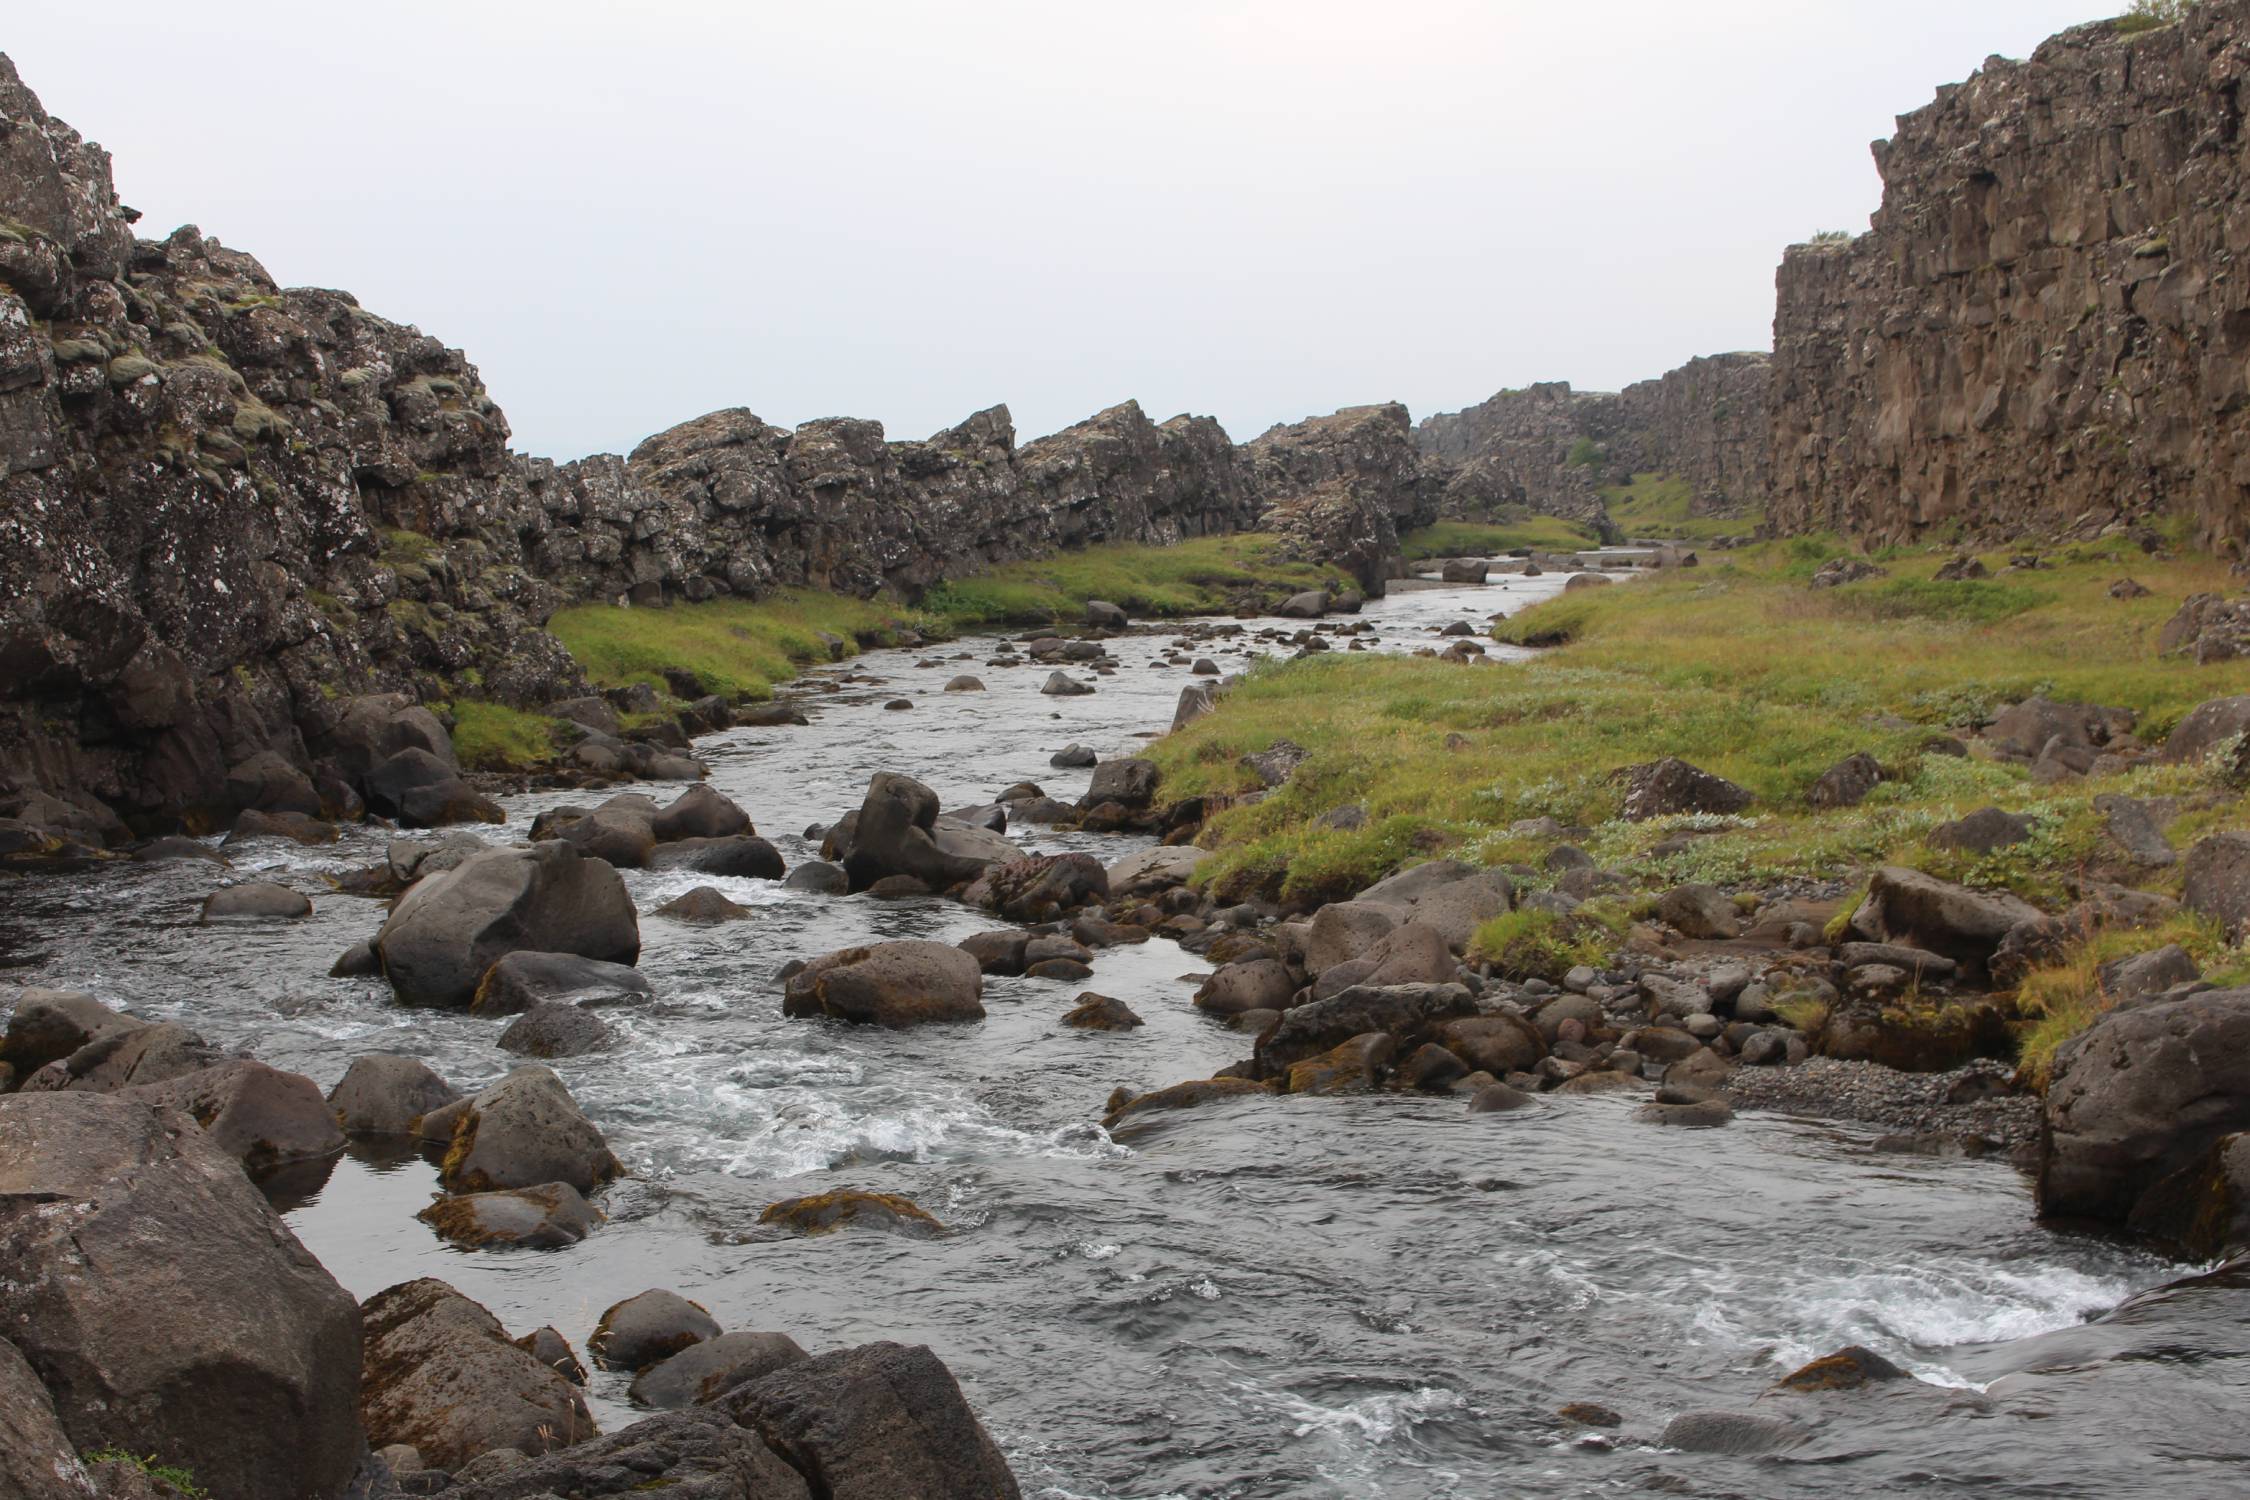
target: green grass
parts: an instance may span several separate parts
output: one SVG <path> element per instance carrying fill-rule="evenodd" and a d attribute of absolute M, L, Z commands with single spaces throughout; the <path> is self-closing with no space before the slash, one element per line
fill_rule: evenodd
<path fill-rule="evenodd" d="M 1732 516 L 1700 516 L 1693 514 L 1694 490 L 1686 480 L 1667 474 L 1637 473 L 1630 485 L 1603 489 L 1602 495 L 1613 520 L 1632 538 L 1701 541 L 1720 536 L 1740 535 L 1754 530 L 1763 519 L 1762 511 L 1751 511 Z"/>
<path fill-rule="evenodd" d="M 1549 842 L 1511 835 L 1512 822 L 1546 816 L 1592 828 L 1583 845 L 1605 866 L 1633 872 L 1651 888 L 1700 879 L 1731 888 L 1793 876 L 1853 880 L 1877 863 L 1902 862 L 2060 907 L 2071 879 L 2103 843 L 2090 799 L 2103 790 L 2192 797 L 2220 791 L 2204 767 L 2153 767 L 2096 782 L 2040 787 L 2017 764 L 1925 752 L 1933 732 L 1966 727 L 2033 693 L 2134 709 L 2152 742 L 2202 700 L 2250 691 L 2250 662 L 2198 665 L 2155 655 L 2156 632 L 2189 593 L 2233 590 L 2222 563 L 2156 564 L 2125 544 L 2072 549 L 2053 570 L 1968 584 L 1934 584 L 1938 553 L 1887 557 L 1890 578 L 1814 591 L 1804 581 L 1826 544 L 1769 543 L 1718 563 L 1561 597 L 1504 623 L 1502 635 L 1559 630 L 1574 643 L 1526 662 L 1471 666 L 1397 656 L 1331 654 L 1259 668 L 1211 714 L 1152 746 L 1172 795 L 1229 797 L 1255 788 L 1237 760 L 1286 736 L 1311 752 L 1293 780 L 1261 801 L 1217 813 L 1202 840 L 1219 851 L 1199 877 L 1232 900 L 1256 893 L 1308 899 L 1357 888 L 1427 850 L 1491 864 L 1539 863 Z M 1614 768 L 1675 754 L 1749 788 L 1756 802 L 1743 816 L 1621 822 Z M 2032 815 L 2033 840 L 1979 860 L 1927 847 L 1933 828 L 1988 804 Z M 1892 774 L 1860 808 L 1814 812 L 1804 794 L 1826 767 L 1865 749 Z M 2174 840 L 2250 822 L 2250 812 L 2230 794 L 2173 825 Z M 1347 803 L 1365 809 L 1367 826 L 1349 834 L 1317 826 L 1319 816 Z M 2106 585 L 2128 570 L 2155 591 L 2147 600 L 2110 600 Z M 1685 823 L 1706 834 L 1659 853 L 1655 846 Z"/>
<path fill-rule="evenodd" d="M 2241 949 L 2231 946 L 2217 924 L 2184 912 L 2153 928 L 2135 930 L 2103 929 L 2074 941 L 2059 962 L 2034 971 L 2023 980 L 2016 993 L 2017 1008 L 2028 1018 L 2020 1039 L 2020 1063 L 2028 1074 L 2043 1086 L 2059 1047 L 2113 1007 L 2116 999 L 2102 990 L 2098 970 L 2108 962 L 2176 943 L 2194 958 L 2206 978 L 2223 987 L 2250 982 L 2250 965 Z"/>
<path fill-rule="evenodd" d="M 1574 552 L 1599 543 L 1591 528 L 1559 517 L 1526 513 L 1518 517 L 1504 517 L 1489 521 L 1441 521 L 1400 538 L 1404 557 L 1410 561 L 1441 557 L 1502 555 L 1520 549 L 1562 552 Z"/>
<path fill-rule="evenodd" d="M 805 664 L 830 660 L 830 647 L 820 639 L 822 631 L 844 640 L 846 652 L 897 638 L 907 628 L 931 629 L 933 622 L 888 602 L 859 600 L 807 590 L 788 590 L 758 601 L 722 600 L 644 608 L 591 603 L 556 613 L 547 626 L 579 662 L 591 682 L 601 689 L 643 682 L 663 691 L 665 667 L 691 669 L 715 692 L 734 699 L 770 699 L 775 684 L 792 679 Z"/>
<path fill-rule="evenodd" d="M 1575 966 L 1606 967 L 1613 959 L 1630 923 L 1622 912 L 1591 901 L 1566 917 L 1534 908 L 1512 911 L 1491 918 L 1477 929 L 1470 947 L 1471 956 L 1490 962 L 1503 977 L 1517 981 L 1536 978 L 1558 984 Z"/>
<path fill-rule="evenodd" d="M 1334 569 L 1276 558 L 1277 540 L 1265 534 L 1190 539 L 1170 546 L 1103 544 L 1040 559 L 1008 564 L 933 588 L 921 599 L 921 608 L 959 632 L 994 625 L 1031 625 L 1080 621 L 1087 601 L 1099 598 L 1119 605 L 1137 617 L 1168 617 L 1229 612 L 1247 595 L 1266 607 L 1293 593 L 1326 586 L 1348 587 Z"/>
<path fill-rule="evenodd" d="M 211 1500 L 210 1491 L 197 1483 L 191 1469 L 159 1462 L 156 1455 L 139 1456 L 113 1444 L 83 1453 L 82 1460 L 87 1464 L 117 1463 L 128 1466 L 173 1489 L 186 1500 Z"/>
<path fill-rule="evenodd" d="M 450 714 L 453 720 L 452 739 L 457 756 L 465 769 L 502 772 L 530 770 L 551 761 L 556 749 L 554 718 L 492 702 L 463 699 L 432 705 L 438 712 Z"/>

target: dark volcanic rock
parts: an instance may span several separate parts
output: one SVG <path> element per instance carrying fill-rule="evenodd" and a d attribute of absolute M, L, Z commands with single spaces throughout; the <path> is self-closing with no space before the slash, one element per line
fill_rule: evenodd
<path fill-rule="evenodd" d="M 890 1500 L 903 1496 L 1015 1499 L 1021 1494 L 1015 1478 L 943 1363 L 927 1347 L 874 1343 L 795 1362 L 724 1394 L 716 1404 L 766 1441 L 801 1473 L 819 1475 L 822 1494 L 835 1500 Z"/>
<path fill-rule="evenodd" d="M 428 1465 L 451 1472 L 491 1449 L 508 1449 L 535 1456 L 588 1439 L 598 1430 L 579 1390 L 559 1372 L 510 1340 L 490 1312 L 439 1280 L 423 1279 L 392 1286 L 370 1298 L 361 1308 L 365 1340 L 365 1381 L 358 1400 L 370 1445 L 411 1444 Z"/>
<path fill-rule="evenodd" d="M 585 1194 L 618 1176 L 623 1170 L 600 1131 L 584 1115 L 559 1078 L 544 1066 L 528 1064 L 515 1069 L 471 1099 L 456 1121 L 440 1174 L 449 1192 L 472 1192 L 536 1186 L 547 1182 L 565 1182 Z"/>
<path fill-rule="evenodd" d="M 340 1492 L 365 1452 L 357 1416 L 359 1321 L 352 1301 L 282 1224 L 235 1160 L 179 1114 L 91 1093 L 0 1097 L 0 1328 L 44 1379 L 73 1445 L 82 1450 L 115 1445 L 188 1467 L 218 1494 L 328 1496 Z"/>
<path fill-rule="evenodd" d="M 557 1496 L 582 1497 L 656 1495 L 674 1500 L 809 1500 L 805 1480 L 757 1436 L 715 1409 L 667 1411 L 610 1434 L 510 1466 L 496 1474 L 468 1478 L 441 1492 L 449 1500 L 543 1500 Z"/>
<path fill-rule="evenodd" d="M 978 960 L 959 948 L 927 941 L 899 941 L 842 950 L 816 958 L 786 981 L 783 1014 L 795 1017 L 822 1017 L 895 1027 L 938 1021 L 982 1020 L 985 1013 L 981 1003 L 982 979 Z"/>
<path fill-rule="evenodd" d="M 693 1345 L 718 1336 L 722 1328 L 702 1306 L 667 1290 L 652 1289 L 614 1304 L 602 1313 L 587 1350 L 603 1368 L 635 1372 L 664 1360 Z"/>
<path fill-rule="evenodd" d="M 474 855 L 453 869 L 417 880 L 399 901 L 374 941 L 386 974 L 402 1001 L 459 1007 L 469 1003 L 487 969 L 506 954 L 522 950 L 572 954 L 630 964 L 640 953 L 637 915 L 619 874 L 604 862 L 584 856 L 568 843 L 553 841 L 524 850 L 500 849 Z"/>

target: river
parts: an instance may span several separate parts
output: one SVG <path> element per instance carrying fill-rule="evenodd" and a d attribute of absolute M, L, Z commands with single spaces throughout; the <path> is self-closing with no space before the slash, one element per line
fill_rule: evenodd
<path fill-rule="evenodd" d="M 579 1246 L 553 1253 L 456 1251 L 412 1217 L 435 1191 L 428 1163 L 355 1153 L 287 1210 L 293 1229 L 355 1295 L 425 1274 L 450 1281 L 519 1332 L 551 1322 L 581 1348 L 602 1307 L 653 1285 L 701 1300 L 727 1328 L 787 1331 L 810 1349 L 880 1338 L 930 1343 L 954 1370 L 1033 1495 L 1102 1496 L 2119 1495 L 2156 1483 L 2176 1496 L 2242 1493 L 2250 1348 L 2241 1318 L 2123 1368 L 2092 1356 L 1990 1397 L 1978 1392 L 2026 1359 L 2020 1339 L 2067 1329 L 2186 1269 L 2133 1249 L 2036 1227 L 2025 1179 L 2006 1163 L 1876 1155 L 1859 1128 L 1748 1112 L 1726 1129 L 1678 1133 L 1635 1122 L 1630 1098 L 1558 1098 L 1513 1114 L 1472 1116 L 1452 1097 L 1273 1098 L 1179 1112 L 1116 1142 L 1095 1125 L 1109 1092 L 1201 1077 L 1246 1053 L 1248 1040 L 1188 1006 L 1197 959 L 1164 941 L 1099 952 L 1090 983 L 989 978 L 983 1024 L 889 1032 L 781 1019 L 775 971 L 788 960 L 875 938 L 957 938 L 995 923 L 941 899 L 871 902 L 686 874 L 626 873 L 642 912 L 702 882 L 755 909 L 753 920 L 704 929 L 643 916 L 643 960 L 656 1003 L 605 1015 L 622 1034 L 616 1050 L 555 1064 L 632 1173 L 604 1198 L 610 1222 Z M 507 1071 L 492 1019 L 398 1008 L 381 982 L 324 978 L 333 957 L 380 922 L 376 903 L 320 892 L 319 875 L 379 858 L 383 835 L 361 828 L 329 848 L 254 844 L 237 867 L 313 891 L 317 911 L 298 925 L 217 930 L 193 925 L 213 869 L 182 862 L 15 883 L 0 910 L 0 949 L 21 981 L 87 989 L 330 1084 L 364 1051 L 411 1051 L 469 1090 Z M 814 853 L 798 833 L 855 807 L 872 772 L 906 771 L 961 806 L 1023 779 L 1073 799 L 1088 777 L 1046 763 L 1065 742 L 1125 755 L 1168 721 L 1187 669 L 1160 664 L 1170 633 L 1113 642 L 1123 666 L 1087 698 L 1040 697 L 1047 667 L 988 667 L 991 639 L 872 653 L 819 674 L 849 684 L 807 697 L 811 726 L 737 730 L 698 742 L 715 787 L 741 802 L 792 863 Z M 1654 1436 L 1680 1410 L 1745 1407 L 1798 1363 L 1857 1341 L 1943 1388 L 1919 1403 L 1836 1395 L 1845 1415 L 1790 1455 L 1745 1459 L 1665 1451 Z M 866 1232 L 777 1240 L 755 1223 L 774 1199 L 843 1185 L 908 1194 L 949 1226 L 929 1240 Z M 1561 586 L 1552 576 L 1398 594 L 1366 608 L 1383 650 L 1430 644 L 1437 625 L 1516 608 Z M 1084 988 L 1123 999 L 1149 1023 L 1130 1033 L 1075 1032 L 1056 1021 Z M 1137 841 L 1029 828 L 1011 833 L 1029 848 L 1123 854 Z M 632 1421 L 624 1377 L 595 1373 L 590 1397 L 605 1428 Z M 1623 1415 L 1614 1433 L 1572 1427 L 1556 1408 L 1590 1400 Z M 568 797 L 510 796 L 502 838 L 524 838 L 534 812 Z M 945 695 L 939 684 L 967 670 L 991 691 Z M 2201 1411 L 2226 1432 L 2181 1431 Z"/>

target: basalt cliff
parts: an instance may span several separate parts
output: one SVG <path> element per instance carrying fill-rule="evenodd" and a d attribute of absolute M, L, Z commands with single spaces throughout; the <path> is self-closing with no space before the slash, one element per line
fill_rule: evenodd
<path fill-rule="evenodd" d="M 2021 63 L 1995 57 L 1966 82 L 1944 88 L 1874 148 L 1885 191 L 1869 232 L 1851 241 L 1793 247 L 1779 270 L 1773 370 L 1771 522 L 1783 530 L 1835 529 L 1870 541 L 1905 542 L 1947 531 L 1990 540 L 2102 527 L 2170 510 L 2190 516 L 2205 542 L 2237 550 L 2250 525 L 2243 489 L 2250 484 L 2250 283 L 2234 259 L 2250 248 L 2243 77 L 2250 68 L 2250 3 L 2201 0 L 2174 23 L 2136 31 L 2107 21 L 2059 34 Z"/>
<path fill-rule="evenodd" d="M 507 420 L 462 352 L 330 290 L 279 287 L 255 260 L 188 226 L 159 241 L 137 239 L 103 151 L 52 117 L 0 57 L 0 815 L 47 796 L 149 830 L 216 817 L 229 768 L 266 751 L 309 765 L 345 701 L 378 689 L 534 705 L 586 692 L 578 667 L 542 625 L 559 606 L 596 599 L 644 604 L 759 594 L 790 584 L 905 598 L 979 566 L 1107 540 L 1153 543 L 1262 527 L 1379 593 L 1401 531 L 1435 514 L 1401 405 L 1358 406 L 1236 444 L 1208 417 L 1153 421 L 1129 401 L 1055 435 L 1019 446 L 1004 406 L 919 442 L 888 441 L 879 423 L 837 418 L 784 430 L 740 409 L 713 413 L 651 437 L 632 453 L 559 464 L 511 452 Z"/>

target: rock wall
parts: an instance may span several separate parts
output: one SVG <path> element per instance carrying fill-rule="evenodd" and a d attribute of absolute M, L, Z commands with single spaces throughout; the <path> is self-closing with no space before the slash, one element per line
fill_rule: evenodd
<path fill-rule="evenodd" d="M 1759 352 L 1697 357 L 1678 369 L 1615 393 L 1575 391 L 1567 382 L 1553 382 L 1500 392 L 1477 406 L 1424 419 L 1416 431 L 1417 446 L 1434 472 L 1442 475 L 1440 505 L 1448 516 L 1475 516 L 1507 504 L 1607 527 L 1601 489 L 1630 482 L 1636 473 L 1665 473 L 1685 479 L 1694 487 L 1697 511 L 1714 515 L 1753 511 L 1763 502 L 1768 480 L 1769 358 Z"/>
<path fill-rule="evenodd" d="M 2242 79 L 2250 64 L 2250 2 L 2202 0 L 2180 22 L 2127 35 L 2107 21 L 2054 36 L 2023 63 L 1998 59 L 1898 122 L 1894 137 L 1873 147 L 1885 191 L 1869 232 L 1846 244 L 1793 247 L 1778 273 L 1771 520 L 1785 530 L 1832 528 L 1874 541 L 1907 542 L 1942 529 L 1993 542 L 2029 533 L 2090 532 L 2169 508 L 2190 515 L 2206 542 L 2237 553 L 2250 525 L 2250 386 L 2250 287 L 2233 260 L 2250 248 Z"/>
<path fill-rule="evenodd" d="M 280 288 L 254 259 L 186 227 L 160 242 L 138 241 L 112 187 L 108 156 L 46 113 L 0 56 L 0 816 L 39 792 L 116 811 L 143 830 L 211 819 L 228 769 L 267 749 L 303 766 L 345 697 L 378 689 L 535 705 L 586 691 L 578 666 L 542 626 L 557 607 L 585 600 L 697 600 L 796 585 L 911 598 L 937 581 L 993 563 L 1108 540 L 1156 544 L 1268 525 L 1308 559 L 1335 562 L 1378 590 L 1400 526 L 1433 515 L 1402 406 L 1355 408 L 1236 444 L 1208 417 L 1153 422 L 1131 401 L 1020 449 L 1004 406 L 919 442 L 888 442 L 879 423 L 835 418 L 784 431 L 742 410 L 718 411 L 652 437 L 633 452 L 558 465 L 511 452 L 507 422 L 464 355 L 335 291 Z"/>

